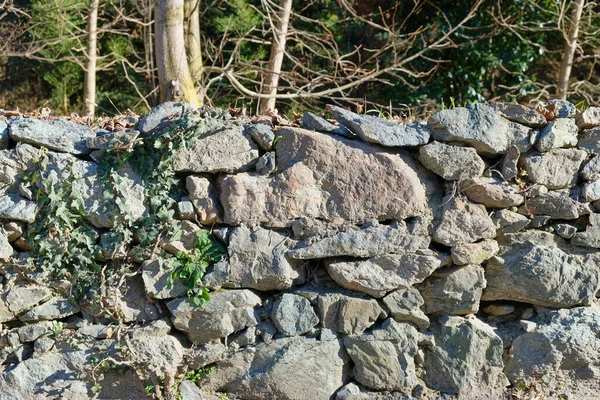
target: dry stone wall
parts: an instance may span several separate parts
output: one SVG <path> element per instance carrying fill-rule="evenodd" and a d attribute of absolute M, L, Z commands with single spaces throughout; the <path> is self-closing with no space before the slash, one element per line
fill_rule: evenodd
<path fill-rule="evenodd" d="M 185 125 L 198 136 L 187 146 L 173 148 L 160 140 L 190 113 L 180 103 L 164 103 L 130 129 L 116 132 L 97 131 L 67 121 L 12 117 L 0 122 L 0 398 L 146 398 L 163 396 L 190 399 L 452 399 L 500 399 L 545 393 L 546 398 L 600 399 L 600 107 L 579 111 L 567 101 L 551 101 L 534 109 L 514 104 L 481 104 L 439 111 L 426 122 L 401 124 L 331 106 L 332 121 L 307 113 L 298 124 L 273 125 L 271 119 L 254 120 L 238 117 L 200 118 Z M 129 154 L 149 139 L 157 149 L 173 152 L 171 201 L 164 209 L 156 208 L 152 189 L 131 157 L 106 170 L 106 153 Z M 173 278 L 174 260 L 195 252 L 197 231 L 210 230 L 212 240 L 227 250 L 209 266 L 200 283 L 210 291 L 210 300 L 202 306 L 195 305 L 183 280 Z M 140 251 L 144 236 L 133 228 L 156 210 L 175 210 L 170 224 L 178 234 L 159 234 L 149 252 Z M 30 234 L 41 217 L 58 219 L 42 236 Z M 74 288 L 85 276 L 102 278 L 77 298 Z M 62 194 L 70 203 L 47 210 L 50 203 Z M 71 243 L 83 243 L 79 254 L 67 253 Z M 85 266 L 96 275 L 77 275 Z M 60 221 L 81 221 L 83 228 Z"/>

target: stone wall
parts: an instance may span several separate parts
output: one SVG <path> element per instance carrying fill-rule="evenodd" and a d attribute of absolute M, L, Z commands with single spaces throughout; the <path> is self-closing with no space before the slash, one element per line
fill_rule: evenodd
<path fill-rule="evenodd" d="M 505 103 L 441 110 L 424 123 L 400 124 L 330 106 L 336 124 L 307 113 L 298 125 L 275 119 L 202 116 L 185 125 L 199 136 L 189 145 L 174 150 L 158 140 L 189 114 L 179 103 L 164 103 L 130 129 L 112 132 L 92 129 L 59 119 L 9 118 L 0 123 L 0 284 L 0 398 L 138 398 L 182 395 L 183 399 L 411 399 L 497 399 L 545 392 L 547 398 L 600 399 L 600 319 L 599 296 L 600 250 L 600 107 L 578 112 L 570 102 L 552 101 L 534 109 Z M 159 235 L 149 253 L 141 252 L 141 232 L 126 240 L 123 226 L 132 228 L 152 211 L 152 189 L 140 176 L 146 173 L 125 162 L 106 171 L 106 153 L 129 154 L 149 139 L 172 152 L 175 190 L 173 232 Z M 196 231 L 209 229 L 213 240 L 227 247 L 224 256 L 209 266 L 201 284 L 210 290 L 211 301 L 201 307 L 193 305 L 181 280 L 168 284 L 177 254 L 194 251 Z M 64 216 L 90 226 L 82 243 L 77 226 L 32 231 L 41 218 Z M 101 250 L 91 260 L 60 250 L 79 242 Z M 100 278 L 81 299 L 72 290 L 87 276 Z M 61 192 L 72 204 L 45 210 Z M 83 266 L 94 267 L 84 275 Z"/>

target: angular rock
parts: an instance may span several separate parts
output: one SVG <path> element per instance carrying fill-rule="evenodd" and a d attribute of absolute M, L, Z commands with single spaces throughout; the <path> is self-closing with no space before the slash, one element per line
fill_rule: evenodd
<path fill-rule="evenodd" d="M 577 182 L 579 169 L 587 156 L 586 152 L 582 150 L 572 149 L 557 149 L 544 154 L 533 152 L 522 156 L 520 162 L 521 167 L 525 170 L 529 181 L 543 185 L 550 189 L 560 189 L 574 186 Z"/>
<path fill-rule="evenodd" d="M 179 150 L 174 159 L 174 167 L 177 172 L 206 173 L 233 173 L 250 170 L 254 165 L 259 155 L 257 147 L 248 134 L 244 133 L 242 127 L 238 126 L 231 126 L 226 129 L 220 130 L 208 136 L 198 139 L 187 149 Z"/>
<path fill-rule="evenodd" d="M 202 381 L 202 387 L 207 390 L 225 392 L 236 398 L 248 400 L 255 399 L 267 399 L 290 400 L 302 399 L 321 400 L 330 400 L 334 394 L 344 383 L 346 366 L 348 357 L 339 340 L 320 341 L 301 337 L 281 339 L 268 344 L 262 343 L 251 350 L 241 350 L 227 356 L 224 360 L 217 363 L 217 370 Z"/>
<path fill-rule="evenodd" d="M 140 119 L 137 128 L 145 136 L 158 126 L 181 117 L 186 107 L 186 104 L 175 102 L 165 102 L 153 108 L 148 114 Z"/>
<path fill-rule="evenodd" d="M 345 126 L 341 125 L 336 125 L 326 120 L 326 119 L 309 112 L 305 113 L 300 121 L 301 127 L 308 130 L 312 130 L 325 133 L 335 134 L 349 138 L 356 138 L 356 135 L 348 130 Z"/>
<path fill-rule="evenodd" d="M 130 353 L 132 359 L 144 364 L 147 369 L 157 374 L 163 374 L 168 371 L 174 373 L 183 361 L 184 350 L 179 340 L 173 336 L 169 335 L 159 337 L 147 337 L 136 339 L 130 339 L 126 340 L 127 349 Z"/>
<path fill-rule="evenodd" d="M 489 301 L 501 300 L 518 301 L 548 307 L 570 307 L 581 304 L 590 304 L 600 286 L 600 272 L 596 265 L 598 261 L 596 257 L 592 256 L 577 255 L 573 248 L 566 247 L 566 251 L 558 247 L 555 242 L 543 242 L 539 238 L 523 239 L 528 237 L 517 233 L 514 238 L 507 238 L 511 242 L 501 243 L 501 249 L 498 255 L 489 260 L 486 265 L 486 274 L 487 286 L 482 295 L 482 300 Z M 549 235 L 548 239 L 553 239 L 553 235 Z"/>
<path fill-rule="evenodd" d="M 400 288 L 407 288 L 416 283 L 420 283 L 442 264 L 436 256 L 429 256 L 412 253 L 405 254 L 380 256 L 363 261 L 342 261 L 326 263 L 327 270 L 332 278 L 341 286 L 347 289 L 366 293 L 374 297 L 383 297 L 388 292 Z"/>
<path fill-rule="evenodd" d="M 526 215 L 546 215 L 553 219 L 576 219 L 581 215 L 590 214 L 589 208 L 584 207 L 585 205 L 570 198 L 567 193 L 556 191 L 551 191 L 546 194 L 540 195 L 528 200 L 527 203 L 519 208 L 519 213 Z"/>
<path fill-rule="evenodd" d="M 40 305 L 35 307 L 18 317 L 21 322 L 29 322 L 60 319 L 74 314 L 79 312 L 79 308 L 73 305 L 68 298 L 59 297 L 55 297 Z"/>
<path fill-rule="evenodd" d="M 342 256 L 365 257 L 373 257 L 382 254 L 402 254 L 428 248 L 430 240 L 429 237 L 412 235 L 401 229 L 397 229 L 390 226 L 381 225 L 379 226 L 373 226 L 363 229 L 344 232 L 341 232 L 333 236 L 322 239 L 306 247 L 297 248 L 288 252 L 289 257 L 297 259 L 310 259 Z"/>
<path fill-rule="evenodd" d="M 172 288 L 168 289 L 168 280 L 173 270 L 168 269 L 169 266 L 162 263 L 160 258 L 145 261 L 142 265 L 142 277 L 146 293 L 150 298 L 157 299 L 166 299 L 173 298 L 185 295 L 187 291 L 187 287 L 184 286 L 181 279 L 176 279 Z"/>
<path fill-rule="evenodd" d="M 16 319 L 14 315 L 9 309 L 8 305 L 1 299 L 0 300 L 0 324 L 3 323 Z"/>
<path fill-rule="evenodd" d="M 600 157 L 596 156 L 589 160 L 583 167 L 580 172 L 580 177 L 583 179 L 588 181 L 593 180 L 600 178 Z"/>
<path fill-rule="evenodd" d="M 483 308 L 482 311 L 487 314 L 494 316 L 501 316 L 510 314 L 515 311 L 515 307 L 512 305 L 500 304 L 492 304 L 488 306 Z"/>
<path fill-rule="evenodd" d="M 582 196 L 586 202 L 590 202 L 598 200 L 600 200 L 600 180 L 597 180 L 586 183 L 583 187 Z"/>
<path fill-rule="evenodd" d="M 218 193 L 215 186 L 206 178 L 201 176 L 189 175 L 186 179 L 186 188 L 189 194 L 190 201 L 192 202 L 197 212 L 199 220 L 202 224 L 209 225 L 218 222 L 216 223 L 222 222 L 222 210 L 218 198 Z"/>
<path fill-rule="evenodd" d="M 318 296 L 317 301 L 317 307 L 320 321 L 323 328 L 331 329 L 332 331 L 344 334 L 361 334 L 375 323 L 379 318 L 383 318 L 387 315 L 375 299 L 353 296 L 333 292 L 324 294 Z"/>
<path fill-rule="evenodd" d="M 589 222 L 586 226 L 585 232 L 575 232 L 571 240 L 571 244 L 578 246 L 588 247 L 593 248 L 600 248 L 600 214 L 594 213 L 589 215 Z"/>
<path fill-rule="evenodd" d="M 427 372 L 423 378 L 429 388 L 448 394 L 458 395 L 462 398 L 476 398 L 484 394 L 493 398 L 500 397 L 508 383 L 503 373 L 503 343 L 490 326 L 475 318 L 469 319 L 453 316 L 439 317 L 439 322 L 433 323 L 431 327 L 437 346 L 425 347 L 425 359 L 424 368 Z"/>
<path fill-rule="evenodd" d="M 518 147 L 514 146 L 511 146 L 503 158 L 500 165 L 500 171 L 504 180 L 509 181 L 513 179 L 518 176 L 519 172 L 518 167 L 518 161 L 520 157 L 521 153 Z"/>
<path fill-rule="evenodd" d="M 301 296 L 293 294 L 285 293 L 274 303 L 271 318 L 278 331 L 286 336 L 293 336 L 300 335 L 307 332 L 319 323 L 319 319 L 313 309 L 309 301 L 305 298 Z"/>
<path fill-rule="evenodd" d="M 571 239 L 575 234 L 577 231 L 577 227 L 569 224 L 556 224 L 553 226 L 554 230 L 557 234 L 563 238 L 567 239 Z"/>
<path fill-rule="evenodd" d="M 534 109 L 523 105 L 505 102 L 489 103 L 488 105 L 497 111 L 505 118 L 511 121 L 527 126 L 537 128 L 544 127 L 548 123 L 545 117 Z"/>
<path fill-rule="evenodd" d="M 276 162 L 276 156 L 275 152 L 270 152 L 265 154 L 259 158 L 256 164 L 256 172 L 261 175 L 267 175 L 275 171 L 277 167 Z"/>
<path fill-rule="evenodd" d="M 194 220 L 196 213 L 192 202 L 190 201 L 188 196 L 182 196 L 181 201 L 177 203 L 177 214 L 179 219 L 184 220 Z"/>
<path fill-rule="evenodd" d="M 32 285 L 28 285 L 26 286 L 20 286 L 10 289 L 5 296 L 5 301 L 10 311 L 15 314 L 19 314 L 49 299 L 53 292 L 48 288 L 44 286 Z"/>
<path fill-rule="evenodd" d="M 6 193 L 0 197 L 0 219 L 6 219 L 27 222 L 33 222 L 37 213 L 38 207 L 36 202 L 25 199 L 16 194 Z"/>
<path fill-rule="evenodd" d="M 446 180 L 454 181 L 472 177 L 478 177 L 482 175 L 485 168 L 485 164 L 474 148 L 449 145 L 439 142 L 434 141 L 419 148 L 419 161 L 427 168 Z"/>
<path fill-rule="evenodd" d="M 405 392 L 410 392 L 413 386 L 417 384 L 414 359 L 418 349 L 418 332 L 411 324 L 399 323 L 392 320 L 387 320 L 382 328 L 374 330 L 370 333 L 359 336 L 344 336 L 344 344 L 350 357 L 354 363 L 354 377 L 360 383 L 373 389 Z"/>
<path fill-rule="evenodd" d="M 418 123 L 414 123 L 409 125 L 403 125 L 387 120 L 367 115 L 359 115 L 342 108 L 331 105 L 326 106 L 332 113 L 335 119 L 342 124 L 347 127 L 364 141 L 390 147 L 411 146 L 416 146 L 426 144 L 429 140 L 429 132 L 426 125 Z"/>
<path fill-rule="evenodd" d="M 284 290 L 290 288 L 295 282 L 299 283 L 303 280 L 304 276 L 300 263 L 285 256 L 289 248 L 294 246 L 295 242 L 287 237 L 274 231 L 264 229 L 259 227 L 251 228 L 241 226 L 234 229 L 231 234 L 228 250 L 229 254 L 229 281 L 228 286 L 239 288 L 250 288 L 263 291 L 274 290 Z"/>
<path fill-rule="evenodd" d="M 448 141 L 455 141 L 469 144 L 482 154 L 505 154 L 511 146 L 515 145 L 522 152 L 527 151 L 531 146 L 530 140 L 531 128 L 503 119 L 493 108 L 483 104 L 477 104 L 468 107 L 443 110 L 436 113 L 429 119 L 428 123 L 432 136 L 435 140 Z"/>
<path fill-rule="evenodd" d="M 461 182 L 461 189 L 468 199 L 474 202 L 482 204 L 490 208 L 503 208 L 522 205 L 525 200 L 525 196 L 519 188 L 515 186 L 494 178 L 482 178 L 473 178 L 467 179 Z"/>
<path fill-rule="evenodd" d="M 547 102 L 541 103 L 535 108 L 545 114 L 547 119 L 550 120 L 558 118 L 570 118 L 574 116 L 577 112 L 575 105 L 565 100 L 556 99 L 552 99 Z"/>
<path fill-rule="evenodd" d="M 486 287 L 486 279 L 484 276 L 484 269 L 478 265 L 465 265 L 467 266 L 444 268 L 435 272 L 421 284 L 416 286 L 423 298 L 425 302 L 423 309 L 425 314 L 448 315 L 464 315 L 477 313 L 483 289 Z"/>
<path fill-rule="evenodd" d="M 23 223 L 11 221 L 6 223 L 1 226 L 0 230 L 6 237 L 9 242 L 13 242 L 23 235 L 26 229 L 26 225 Z"/>
<path fill-rule="evenodd" d="M 186 298 L 180 298 L 170 301 L 167 306 L 172 315 L 171 317 L 174 327 L 186 333 L 191 341 L 198 344 L 205 344 L 213 340 L 227 337 L 232 333 L 243 329 L 249 326 L 256 326 L 258 321 L 254 308 L 262 303 L 261 299 L 249 290 L 234 290 L 211 293 L 211 300 L 203 307 L 197 307 Z"/>
<path fill-rule="evenodd" d="M 474 242 L 480 239 L 490 239 L 496 236 L 496 229 L 484 206 L 472 203 L 462 196 L 445 199 L 445 204 L 443 208 L 441 216 L 434 228 L 432 236 L 433 241 L 449 246 L 455 246 L 462 243 L 469 243 Z"/>
<path fill-rule="evenodd" d="M 11 123 L 9 129 L 11 138 L 17 142 L 30 144 L 37 147 L 45 147 L 51 150 L 79 155 L 88 153 L 90 150 L 87 146 L 87 140 L 95 137 L 96 133 L 89 127 L 61 119 L 49 120 L 40 120 L 32 118 L 23 118 Z"/>
<path fill-rule="evenodd" d="M 485 240 L 475 243 L 464 243 L 453 247 L 451 251 L 453 263 L 456 265 L 480 264 L 495 255 L 499 250 L 498 243 L 494 240 Z"/>
<path fill-rule="evenodd" d="M 421 330 L 427 329 L 430 323 L 429 319 L 420 308 L 424 305 L 424 301 L 419 291 L 411 287 L 404 289 L 400 289 L 392 292 L 383 298 L 383 302 L 388 309 L 391 317 L 398 321 L 405 321 L 413 323 Z"/>
<path fill-rule="evenodd" d="M 249 135 L 260 148 L 265 151 L 270 151 L 273 143 L 275 139 L 275 134 L 270 126 L 263 124 L 259 123 L 249 125 L 244 128 L 244 134 Z"/>
<path fill-rule="evenodd" d="M 426 190 L 427 176 L 421 173 L 418 166 L 405 153 L 391 154 L 377 146 L 300 129 L 282 128 L 277 131 L 281 136 L 276 145 L 278 174 L 269 177 L 240 174 L 225 177 L 220 184 L 221 193 L 220 198 L 225 212 L 224 222 L 231 225 L 245 223 L 250 225 L 263 224 L 276 227 L 287 227 L 297 218 L 316 218 L 330 221 L 340 218 L 356 221 L 376 218 L 380 220 L 402 220 L 409 217 L 428 214 Z"/>
<path fill-rule="evenodd" d="M 591 129 L 583 130 L 579 138 L 577 146 L 579 148 L 596 155 L 600 153 L 600 128 L 595 128 Z"/>
<path fill-rule="evenodd" d="M 581 129 L 587 129 L 596 127 L 600 125 L 600 107 L 590 107 L 583 111 L 584 112 L 579 113 L 575 116 L 575 120 L 578 128 Z"/>
<path fill-rule="evenodd" d="M 577 136 L 578 132 L 578 128 L 573 118 L 559 118 L 549 123 L 541 132 L 535 144 L 535 148 L 541 152 L 547 152 L 553 149 L 564 147 L 573 147 L 577 145 L 578 140 Z"/>
<path fill-rule="evenodd" d="M 516 233 L 525 228 L 530 222 L 528 218 L 518 213 L 512 211 L 506 210 L 498 210 L 493 213 L 491 217 L 497 230 L 504 234 Z"/>
<path fill-rule="evenodd" d="M 151 321 L 160 318 L 160 310 L 158 305 L 149 300 L 144 288 L 143 278 L 137 275 L 125 279 L 121 287 L 112 287 L 108 288 L 107 293 L 106 307 L 112 311 L 117 315 L 125 322 L 134 322 Z"/>
<path fill-rule="evenodd" d="M 204 400 L 203 394 L 200 388 L 193 382 L 188 380 L 185 380 L 179 384 L 179 391 L 183 400 Z"/>
<path fill-rule="evenodd" d="M 9 145 L 9 135 L 8 126 L 4 121 L 0 121 L 0 150 L 8 149 Z"/>
<path fill-rule="evenodd" d="M 19 337 L 19 340 L 21 343 L 32 342 L 44 335 L 51 333 L 54 325 L 54 323 L 50 321 L 45 321 L 43 322 L 25 325 L 21 327 L 16 330 Z"/>
<path fill-rule="evenodd" d="M 511 382 L 515 385 L 524 380 L 539 377 L 546 377 L 551 384 L 541 385 L 540 390 L 550 397 L 560 388 L 560 393 L 564 398 L 583 399 L 590 399 L 598 397 L 598 388 L 597 361 L 600 357 L 600 346 L 598 340 L 600 333 L 600 309 L 596 307 L 582 307 L 566 310 L 552 311 L 546 321 L 542 321 L 532 330 L 516 338 L 512 345 L 511 356 L 508 360 L 505 371 Z"/>
<path fill-rule="evenodd" d="M 13 255 L 14 250 L 10 244 L 8 239 L 6 235 L 2 232 L 0 230 L 0 261 L 7 262 Z"/>

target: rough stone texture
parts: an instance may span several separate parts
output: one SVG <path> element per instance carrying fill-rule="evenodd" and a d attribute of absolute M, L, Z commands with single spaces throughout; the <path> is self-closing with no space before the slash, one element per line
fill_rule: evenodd
<path fill-rule="evenodd" d="M 571 240 L 571 244 L 578 246 L 588 247 L 595 248 L 600 248 L 600 214 L 594 213 L 589 215 L 589 221 L 585 228 L 585 232 L 575 232 Z"/>
<path fill-rule="evenodd" d="M 249 125 L 244 128 L 244 134 L 249 135 L 252 139 L 262 150 L 266 151 L 270 151 L 272 147 L 273 142 L 275 139 L 275 134 L 270 126 L 263 124 L 259 123 Z"/>
<path fill-rule="evenodd" d="M 367 115 L 360 115 L 336 106 L 328 105 L 328 109 L 332 112 L 334 118 L 352 131 L 364 141 L 390 147 L 409 146 L 416 146 L 426 144 L 429 140 L 429 132 L 426 125 L 417 122 L 408 125 L 404 125 L 387 120 Z"/>
<path fill-rule="evenodd" d="M 439 111 L 432 116 L 428 122 L 432 137 L 436 140 L 461 142 L 469 144 L 482 154 L 504 154 L 513 144 L 522 152 L 527 151 L 531 146 L 530 139 L 531 129 L 522 125 L 509 121 L 500 116 L 493 108 L 482 104 L 477 104 L 466 108 L 458 108 Z"/>
<path fill-rule="evenodd" d="M 3 150 L 8 148 L 9 144 L 9 137 L 8 126 L 4 121 L 0 121 L 0 150 Z"/>
<path fill-rule="evenodd" d="M 556 148 L 567 147 L 573 147 L 577 145 L 578 140 L 577 135 L 579 131 L 574 119 L 570 118 L 559 118 L 549 123 L 540 133 L 538 139 L 535 144 L 535 148 L 541 152 L 546 152 Z"/>
<path fill-rule="evenodd" d="M 513 305 L 501 304 L 492 304 L 488 306 L 483 308 L 482 311 L 487 314 L 494 316 L 501 316 L 510 314 L 515 311 L 515 307 Z"/>
<path fill-rule="evenodd" d="M 184 380 L 186 381 L 181 382 L 179 386 L 179 390 L 182 398 L 182 400 L 204 400 L 204 397 L 200 388 L 196 384 L 188 380 Z"/>
<path fill-rule="evenodd" d="M 518 104 L 503 102 L 493 103 L 488 105 L 493 108 L 501 114 L 505 118 L 511 121 L 519 123 L 526 126 L 537 128 L 543 127 L 548 124 L 545 117 L 534 109 L 533 108 Z"/>
<path fill-rule="evenodd" d="M 595 156 L 584 164 L 584 165 L 580 172 L 580 177 L 583 179 L 588 181 L 593 180 L 600 178 L 600 157 Z"/>
<path fill-rule="evenodd" d="M 185 287 L 180 279 L 176 279 L 171 289 L 168 288 L 168 279 L 172 271 L 168 269 L 168 265 L 161 265 L 160 259 L 159 259 L 145 261 L 142 265 L 142 277 L 146 293 L 150 297 L 156 299 L 167 299 L 182 296 L 187 292 L 187 288 Z"/>
<path fill-rule="evenodd" d="M 31 118 L 22 118 L 12 122 L 9 126 L 10 137 L 16 142 L 27 143 L 39 147 L 45 147 L 51 150 L 69 153 L 77 155 L 88 153 L 87 140 L 96 136 L 96 134 L 91 128 L 61 119 L 49 120 L 42 120 Z"/>
<path fill-rule="evenodd" d="M 480 264 L 498 253 L 499 249 L 498 243 L 494 240 L 485 240 L 475 243 L 465 243 L 457 245 L 451 249 L 452 260 L 455 265 Z"/>
<path fill-rule="evenodd" d="M 234 229 L 231 234 L 228 250 L 229 256 L 229 286 L 239 288 L 250 288 L 263 291 L 274 290 L 283 290 L 291 287 L 294 282 L 301 283 L 304 276 L 300 263 L 285 256 L 289 248 L 294 246 L 295 242 L 288 237 L 273 231 L 267 230 L 259 227 L 251 228 L 241 226 Z"/>
<path fill-rule="evenodd" d="M 137 127 L 140 132 L 145 135 L 161 124 L 177 119 L 182 115 L 185 109 L 186 105 L 178 102 L 165 102 L 155 107 L 145 116 L 140 119 Z"/>
<path fill-rule="evenodd" d="M 600 154 L 600 128 L 591 129 L 583 130 L 579 137 L 577 147 L 586 151 L 593 154 Z"/>
<path fill-rule="evenodd" d="M 16 194 L 6 193 L 0 198 L 0 219 L 7 219 L 26 222 L 34 222 L 38 207 L 36 202 L 25 199 Z"/>
<path fill-rule="evenodd" d="M 506 210 L 498 210 L 493 213 L 491 217 L 497 230 L 504 234 L 514 233 L 518 232 L 526 227 L 530 222 L 528 218 L 518 213 L 512 211 Z"/>
<path fill-rule="evenodd" d="M 521 167 L 526 171 L 528 180 L 545 186 L 549 189 L 560 189 L 574 186 L 577 182 L 578 172 L 587 155 L 585 151 L 574 149 L 557 149 L 544 154 L 533 152 L 522 156 L 520 162 Z"/>
<path fill-rule="evenodd" d="M 241 126 L 232 126 L 207 136 L 196 140 L 189 149 L 179 150 L 174 160 L 174 167 L 177 172 L 206 173 L 218 173 L 220 172 L 231 173 L 250 170 L 254 165 L 259 155 L 257 147 L 248 134 L 244 133 Z"/>
<path fill-rule="evenodd" d="M 432 322 L 431 328 L 435 339 L 436 347 L 425 347 L 425 362 L 424 366 L 427 373 L 424 377 L 424 381 L 430 389 L 438 390 L 443 393 L 458 395 L 462 398 L 476 398 L 481 395 L 490 396 L 499 396 L 507 383 L 504 375 L 502 358 L 503 350 L 502 340 L 494 332 L 490 326 L 477 319 L 467 319 L 459 317 L 448 316 L 439 318 L 439 322 Z"/>
<path fill-rule="evenodd" d="M 500 171 L 505 181 L 510 181 L 517 177 L 519 173 L 518 166 L 518 161 L 521 155 L 519 148 L 515 146 L 511 146 L 503 158 L 500 165 Z"/>
<path fill-rule="evenodd" d="M 519 208 L 519 213 L 526 215 L 543 215 L 548 216 L 553 219 L 576 219 L 581 215 L 589 214 L 590 210 L 586 205 L 578 202 L 569 197 L 568 193 L 553 191 L 546 194 L 540 195 L 528 200 L 527 203 Z"/>
<path fill-rule="evenodd" d="M 420 283 L 435 270 L 440 267 L 441 261 L 436 257 L 410 253 L 398 255 L 379 256 L 363 261 L 342 261 L 326 263 L 327 270 L 332 278 L 341 286 L 347 289 L 363 292 L 377 298 L 382 297 L 388 292 L 400 288 L 407 288 L 416 283 Z"/>
<path fill-rule="evenodd" d="M 222 210 L 219 203 L 216 188 L 206 177 L 190 175 L 186 179 L 186 188 L 189 194 L 189 197 L 195 208 L 200 222 L 207 225 L 222 222 Z"/>
<path fill-rule="evenodd" d="M 574 117 L 577 112 L 575 105 L 565 100 L 553 99 L 546 102 L 539 104 L 537 108 L 541 109 L 552 116 L 554 118 L 569 118 Z"/>
<path fill-rule="evenodd" d="M 120 316 L 124 322 L 138 322 L 155 320 L 160 318 L 160 310 L 158 306 L 149 300 L 144 289 L 143 277 L 136 275 L 125 279 L 122 286 L 118 288 L 112 287 L 107 292 L 107 307 L 112 309 L 115 314 Z"/>
<path fill-rule="evenodd" d="M 50 299 L 52 292 L 50 289 L 44 286 L 32 285 L 15 287 L 6 292 L 4 299 L 10 311 L 15 314 L 19 314 L 33 307 L 38 304 Z"/>
<path fill-rule="evenodd" d="M 590 202 L 598 200 L 600 200 L 600 180 L 594 180 L 596 181 L 589 182 L 584 185 L 583 188 L 582 194 L 586 202 Z"/>
<path fill-rule="evenodd" d="M 496 229 L 484 206 L 472 203 L 462 196 L 458 196 L 444 199 L 445 204 L 442 210 L 442 214 L 434 228 L 432 235 L 433 241 L 449 246 L 455 246 L 462 243 L 469 243 L 474 242 L 480 239 L 490 239 L 496 236 Z"/>
<path fill-rule="evenodd" d="M 317 299 L 317 308 L 321 326 L 343 334 L 361 334 L 375 323 L 379 319 L 388 316 L 375 299 L 348 295 L 341 293 L 332 292 L 319 295 Z"/>
<path fill-rule="evenodd" d="M 511 185 L 503 181 L 493 178 L 485 178 L 473 178 L 467 179 L 461 182 L 461 189 L 468 199 L 474 202 L 482 204 L 490 208 L 503 208 L 522 205 L 525 200 L 525 195 L 517 186 Z"/>
<path fill-rule="evenodd" d="M 159 337 L 143 337 L 130 339 L 126 341 L 127 350 L 131 353 L 132 360 L 144 364 L 151 371 L 157 374 L 163 374 L 168 371 L 172 373 L 176 371 L 178 366 L 182 364 L 183 360 L 184 350 L 179 340 L 173 336 L 169 335 Z"/>
<path fill-rule="evenodd" d="M 273 173 L 277 169 L 276 160 L 276 152 L 270 152 L 265 154 L 259 158 L 256 164 L 256 172 L 261 175 L 267 175 Z"/>
<path fill-rule="evenodd" d="M 293 336 L 302 334 L 307 332 L 319 323 L 319 319 L 313 309 L 309 301 L 305 298 L 301 296 L 293 294 L 285 293 L 277 300 L 273 306 L 273 311 L 271 315 L 271 319 L 279 332 L 287 336 Z"/>
<path fill-rule="evenodd" d="M 417 352 L 418 332 L 412 325 L 405 323 L 398 323 L 391 319 L 386 321 L 381 329 L 375 329 L 370 333 L 359 336 L 345 336 L 344 344 L 354 364 L 353 372 L 356 380 L 366 386 L 378 390 L 385 390 L 405 392 L 409 392 L 417 382 L 415 372 L 414 356 Z"/>
<path fill-rule="evenodd" d="M 470 177 L 478 177 L 482 175 L 485 168 L 485 164 L 474 148 L 468 147 L 460 147 L 449 145 L 439 142 L 434 141 L 419 148 L 419 161 L 427 168 L 446 180 L 455 181 Z"/>
<path fill-rule="evenodd" d="M 21 322 L 29 322 L 45 320 L 52 320 L 59 319 L 70 316 L 78 312 L 79 308 L 73 305 L 68 298 L 59 297 L 55 297 L 38 306 L 33 307 L 32 309 L 23 314 L 18 317 Z"/>
<path fill-rule="evenodd" d="M 339 340 L 321 341 L 314 339 L 296 337 L 277 340 L 269 344 L 261 343 L 251 350 L 241 350 L 228 356 L 222 361 L 217 363 L 217 370 L 202 381 L 202 387 L 211 390 L 228 393 L 236 398 L 249 400 L 264 399 L 296 400 L 300 399 L 329 400 L 344 383 L 348 357 Z"/>
<path fill-rule="evenodd" d="M 600 125 L 600 107 L 590 107 L 575 116 L 575 120 L 578 128 L 581 129 L 587 129 L 596 127 Z"/>
<path fill-rule="evenodd" d="M 423 309 L 425 314 L 448 315 L 462 315 L 476 313 L 479 308 L 479 304 L 483 290 L 486 286 L 486 281 L 483 268 L 478 265 L 467 265 L 459 267 L 452 267 L 441 269 L 435 272 L 421 284 L 417 285 L 417 288 L 420 292 L 425 302 Z"/>
<path fill-rule="evenodd" d="M 598 339 L 600 332 L 600 309 L 597 305 L 593 307 L 583 307 L 566 310 L 552 311 L 546 321 L 540 321 L 533 330 L 516 338 L 512 345 L 513 350 L 506 366 L 506 374 L 512 383 L 516 384 L 531 377 L 541 377 L 545 376 L 550 379 L 550 387 L 540 387 L 548 396 L 551 389 L 560 388 L 559 394 L 575 399 L 590 399 L 597 398 L 600 387 L 597 373 L 600 356 L 600 343 Z"/>
<path fill-rule="evenodd" d="M 6 235 L 1 231 L 0 232 L 0 261 L 7 262 L 13 255 L 13 251 L 14 251 Z"/>
<path fill-rule="evenodd" d="M 205 344 L 213 340 L 223 338 L 248 326 L 256 326 L 258 321 L 254 308 L 262 303 L 261 299 L 249 290 L 234 290 L 211 293 L 211 300 L 202 308 L 197 307 L 186 298 L 181 298 L 170 301 L 167 306 L 171 314 L 173 325 L 178 329 L 186 333 L 191 341 L 198 344 Z"/>
<path fill-rule="evenodd" d="M 500 253 L 486 263 L 486 274 L 487 286 L 481 299 L 486 301 L 501 300 L 517 301 L 550 307 L 570 307 L 582 304 L 589 304 L 594 297 L 599 288 L 599 277 L 600 271 L 597 267 L 598 257 L 593 255 L 577 255 L 575 250 L 564 246 L 560 248 L 556 243 L 556 239 L 553 234 L 533 235 L 526 232 L 512 235 L 500 242 Z"/>
<path fill-rule="evenodd" d="M 421 311 L 421 307 L 424 305 L 424 301 L 419 291 L 411 287 L 404 289 L 400 289 L 392 292 L 383 298 L 383 302 L 388 309 L 391 317 L 398 321 L 405 321 L 413 323 L 421 330 L 427 329 L 430 323 L 429 318 Z"/>
<path fill-rule="evenodd" d="M 324 118 L 318 116 L 309 112 L 304 114 L 300 122 L 302 128 L 316 131 L 326 133 L 336 134 L 342 136 L 350 138 L 356 138 L 356 135 L 348 130 L 345 126 L 341 125 L 336 125 L 328 121 Z"/>

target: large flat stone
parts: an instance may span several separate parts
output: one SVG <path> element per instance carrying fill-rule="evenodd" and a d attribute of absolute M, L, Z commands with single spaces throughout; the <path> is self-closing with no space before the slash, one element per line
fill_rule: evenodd
<path fill-rule="evenodd" d="M 427 168 L 446 180 L 454 181 L 472 177 L 481 177 L 485 168 L 485 164 L 474 148 L 449 145 L 439 142 L 434 141 L 419 148 L 419 161 Z"/>
<path fill-rule="evenodd" d="M 461 182 L 461 187 L 463 192 L 471 201 L 482 204 L 490 208 L 503 208 L 522 205 L 525 200 L 525 194 L 516 186 L 494 178 L 475 178 L 467 179 Z"/>
<path fill-rule="evenodd" d="M 95 137 L 96 133 L 89 127 L 61 119 L 49 120 L 40 120 L 32 118 L 21 118 L 11 123 L 9 127 L 10 136 L 15 142 L 28 143 L 37 147 L 45 147 L 51 150 L 69 153 L 77 155 L 88 153 L 90 150 L 87 145 L 87 140 Z"/>
<path fill-rule="evenodd" d="M 449 246 L 455 246 L 462 243 L 471 243 L 481 239 L 490 239 L 496 237 L 496 230 L 493 222 L 488 215 L 486 208 L 482 205 L 473 203 L 461 196 L 447 198 L 441 214 L 434 228 L 432 236 L 433 241 Z"/>
<path fill-rule="evenodd" d="M 577 182 L 579 169 L 587 156 L 587 152 L 576 149 L 558 149 L 545 153 L 533 152 L 522 156 L 520 160 L 520 166 L 526 171 L 528 180 L 533 183 L 537 183 L 545 186 L 549 189 L 560 189 L 574 186 Z"/>

